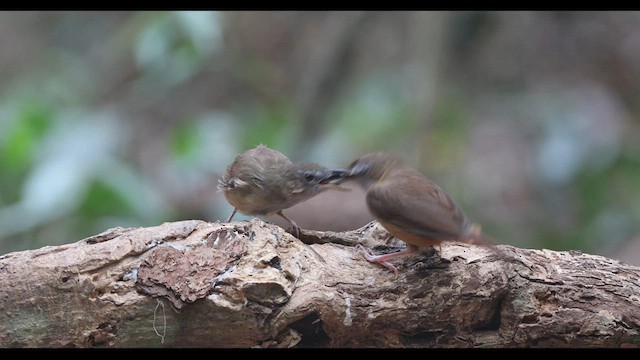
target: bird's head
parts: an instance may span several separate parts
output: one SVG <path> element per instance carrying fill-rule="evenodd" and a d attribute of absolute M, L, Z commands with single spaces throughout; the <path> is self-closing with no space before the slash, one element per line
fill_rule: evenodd
<path fill-rule="evenodd" d="M 363 155 L 351 163 L 348 168 L 348 173 L 343 170 L 334 170 L 336 173 L 330 178 L 329 182 L 336 184 L 340 184 L 348 180 L 353 180 L 358 182 L 363 188 L 368 189 L 373 183 L 382 179 L 393 169 L 403 166 L 402 160 L 398 157 L 392 154 L 384 152 L 376 152 Z"/>
<path fill-rule="evenodd" d="M 299 163 L 291 166 L 288 170 L 284 172 L 282 177 L 286 183 L 287 190 L 292 194 L 309 195 L 318 193 L 328 189 L 346 190 L 339 186 L 339 181 L 334 181 L 348 175 L 351 171 L 344 169 L 329 169 L 323 166 L 313 163 Z"/>

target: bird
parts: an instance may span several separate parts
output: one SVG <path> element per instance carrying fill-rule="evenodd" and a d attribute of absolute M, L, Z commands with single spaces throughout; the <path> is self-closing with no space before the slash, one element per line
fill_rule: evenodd
<path fill-rule="evenodd" d="M 330 169 L 315 163 L 292 163 L 287 156 L 278 151 L 261 144 L 238 155 L 218 180 L 217 189 L 223 192 L 226 199 L 234 208 L 227 222 L 232 220 L 237 211 L 249 215 L 277 215 L 285 219 L 291 226 L 297 238 L 300 233 L 300 228 L 294 221 L 284 214 L 283 210 L 309 199 L 328 189 L 332 188 L 345 190 L 330 180 L 346 176 L 349 170 L 341 169 Z"/>
<path fill-rule="evenodd" d="M 420 248 L 438 245 L 445 241 L 459 241 L 480 244 L 490 244 L 488 240 L 480 235 L 480 225 L 472 224 L 460 208 L 442 188 L 423 174 L 408 165 L 397 155 L 385 152 L 375 152 L 361 156 L 350 164 L 348 174 L 339 174 L 330 181 L 339 184 L 348 180 L 355 180 L 366 192 L 366 203 L 370 212 L 379 223 L 393 236 L 407 244 L 406 248 L 398 252 L 381 255 L 374 255 L 360 244 L 357 249 L 368 261 L 377 263 L 398 274 L 396 267 L 387 262 L 389 260 L 412 254 Z"/>

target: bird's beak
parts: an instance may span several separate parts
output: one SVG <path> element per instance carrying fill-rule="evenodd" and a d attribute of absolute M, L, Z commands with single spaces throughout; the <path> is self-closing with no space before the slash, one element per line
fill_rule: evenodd
<path fill-rule="evenodd" d="M 351 177 L 357 177 L 363 175 L 364 175 L 370 171 L 371 167 L 369 164 L 361 162 L 357 162 L 357 163 L 351 166 L 350 172 L 348 176 Z"/>
<path fill-rule="evenodd" d="M 350 170 L 342 169 L 331 169 L 326 172 L 324 176 L 320 179 L 319 184 L 324 185 L 338 185 L 345 181 L 350 176 L 351 172 Z"/>

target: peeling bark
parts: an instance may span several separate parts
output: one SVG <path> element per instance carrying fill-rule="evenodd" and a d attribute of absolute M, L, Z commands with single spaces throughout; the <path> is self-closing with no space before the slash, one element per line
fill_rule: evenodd
<path fill-rule="evenodd" d="M 490 248 L 458 243 L 443 244 L 440 249 L 429 248 L 416 255 L 394 261 L 400 272 L 398 277 L 379 265 L 366 262 L 352 247 L 357 244 L 387 252 L 402 245 L 375 222 L 354 231 L 342 233 L 303 231 L 300 241 L 279 227 L 255 219 L 249 222 L 215 223 L 183 221 L 147 228 L 116 228 L 74 243 L 6 254 L 0 258 L 0 347 L 430 347 L 637 347 L 640 343 L 640 269 L 608 258 L 576 252 L 522 249 L 504 245 Z"/>

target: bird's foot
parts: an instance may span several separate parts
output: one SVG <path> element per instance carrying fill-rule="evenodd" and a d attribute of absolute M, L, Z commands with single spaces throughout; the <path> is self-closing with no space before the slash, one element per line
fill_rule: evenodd
<path fill-rule="evenodd" d="M 385 267 L 394 273 L 398 277 L 398 271 L 396 267 L 386 261 L 389 257 L 390 254 L 382 255 L 373 255 L 370 250 L 359 244 L 356 247 L 357 251 L 364 256 L 367 261 L 377 263 Z"/>
<path fill-rule="evenodd" d="M 284 214 L 282 210 L 275 213 L 280 216 L 290 223 L 291 227 L 286 230 L 288 232 L 295 236 L 295 237 L 299 239 L 300 237 L 300 228 L 296 223 L 296 222 L 291 219 Z"/>
<path fill-rule="evenodd" d="M 294 236 L 299 239 L 300 237 L 300 228 L 297 226 L 290 226 L 286 231 Z"/>

